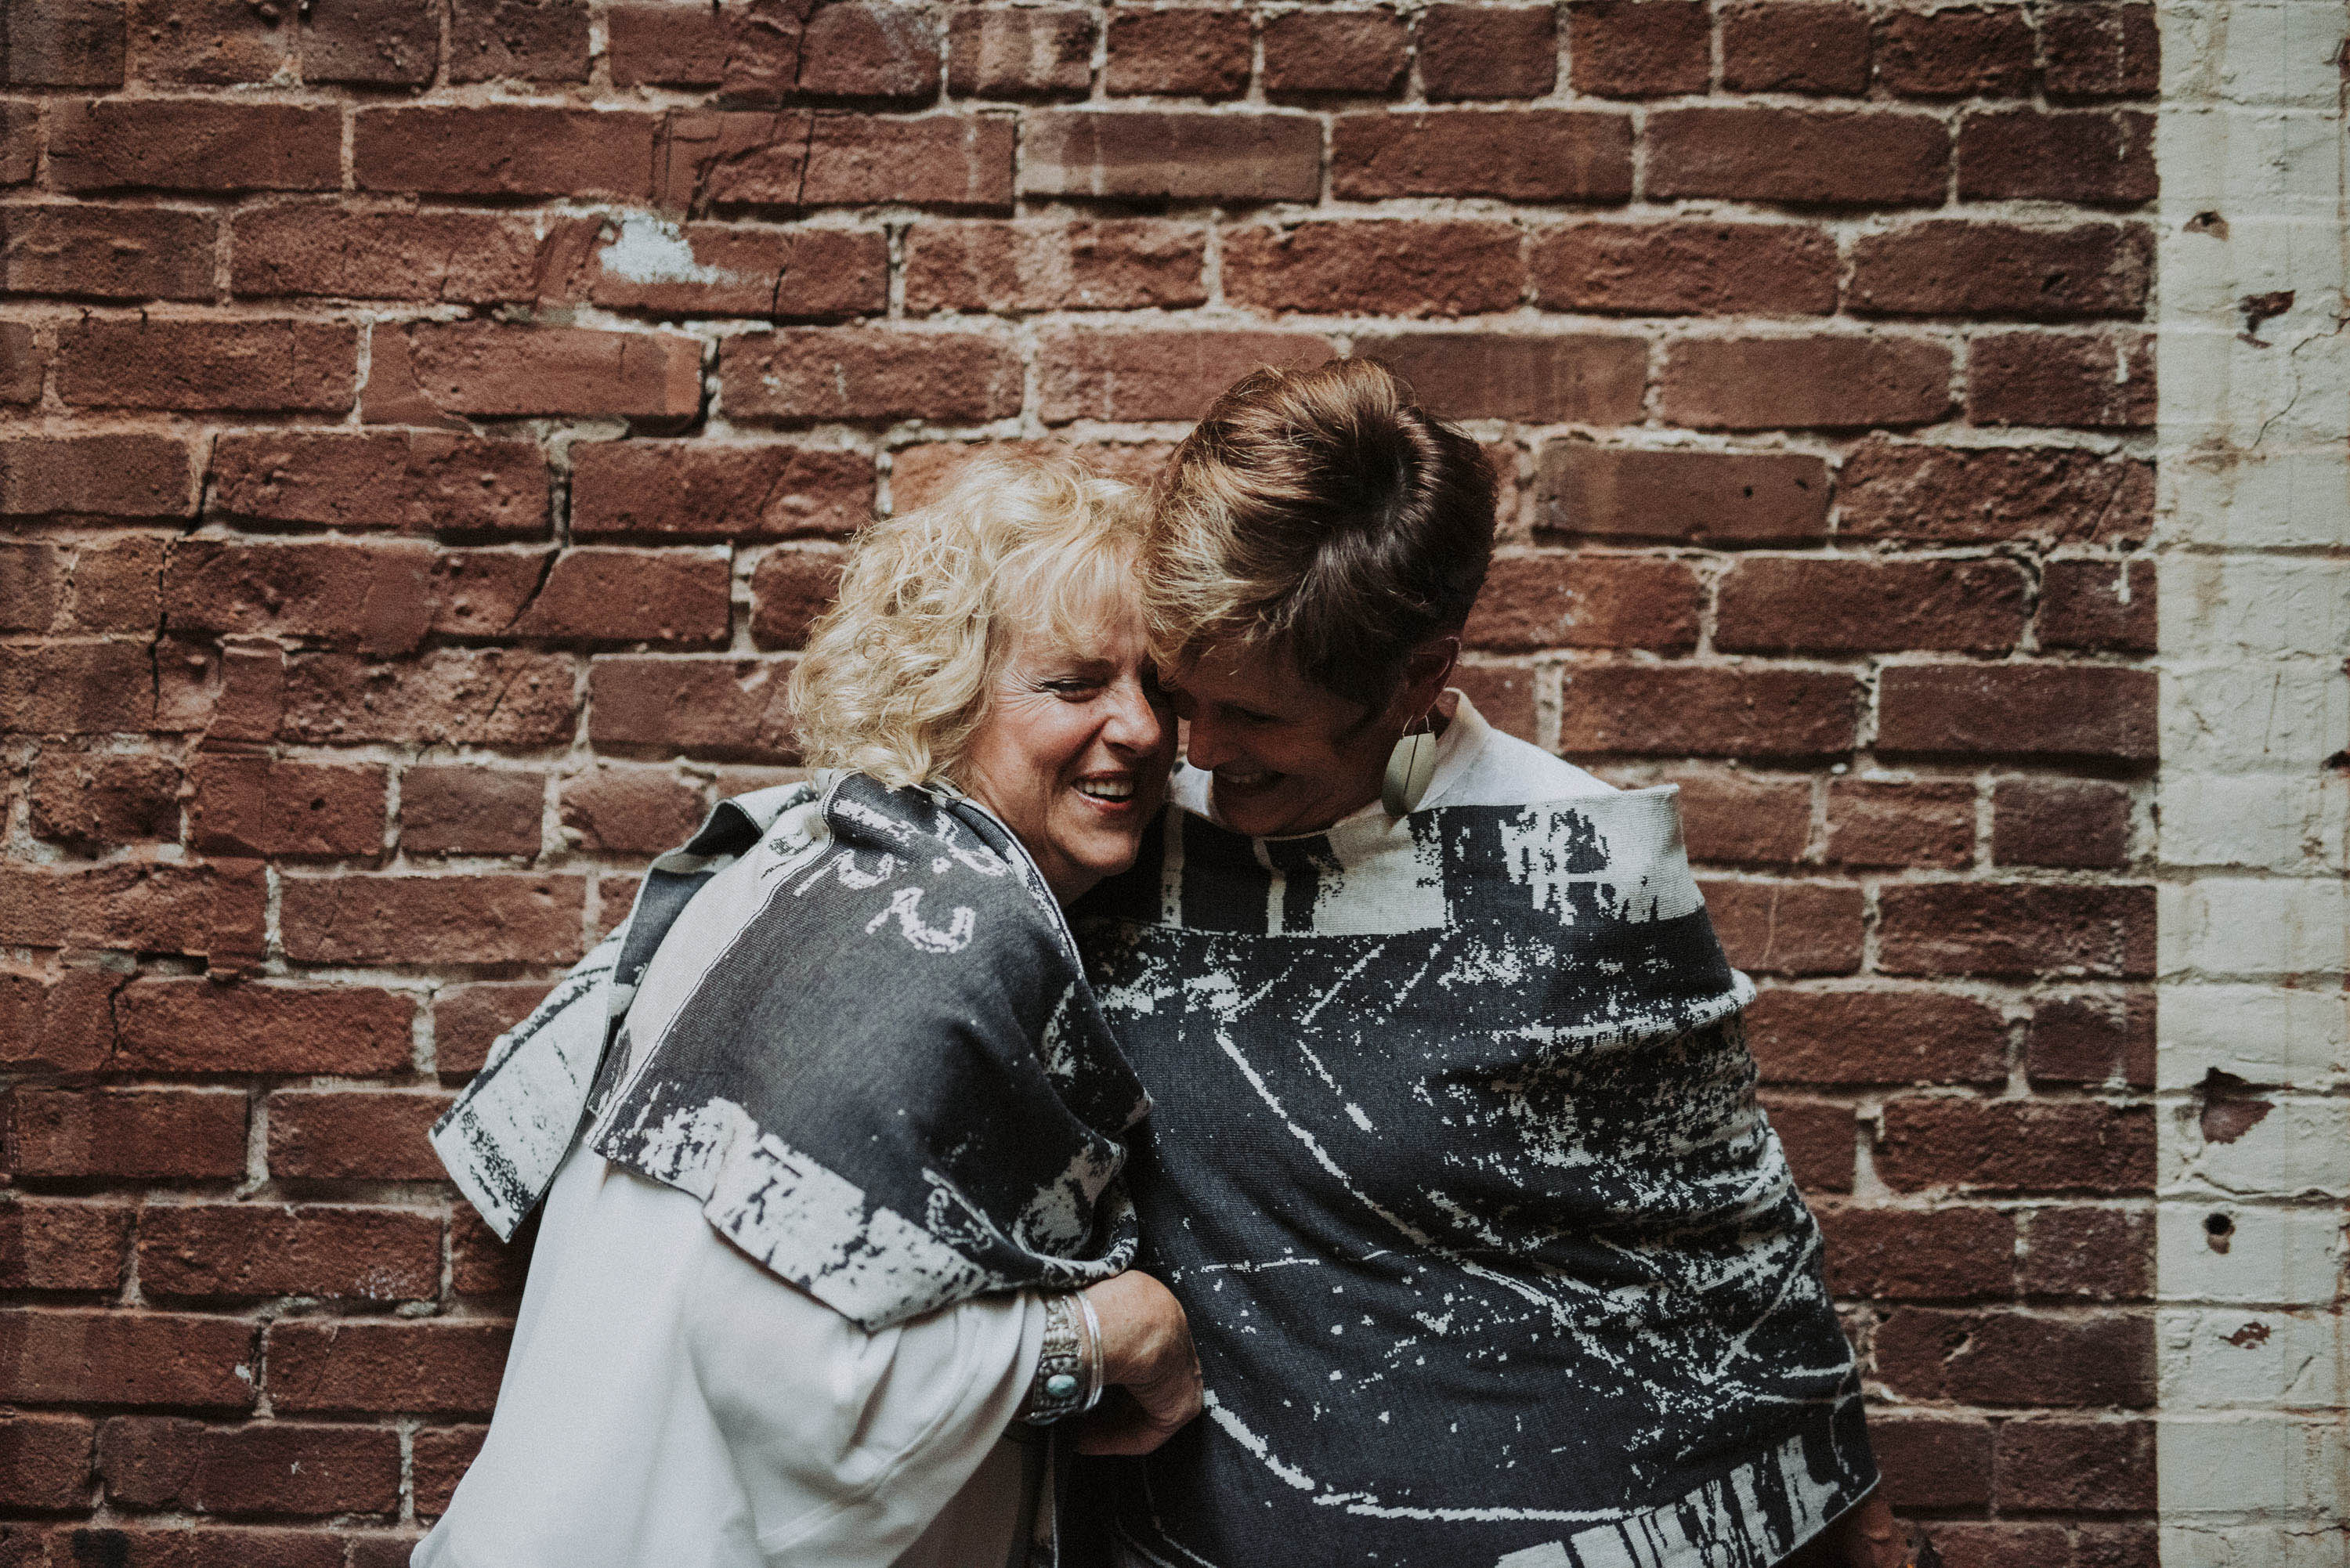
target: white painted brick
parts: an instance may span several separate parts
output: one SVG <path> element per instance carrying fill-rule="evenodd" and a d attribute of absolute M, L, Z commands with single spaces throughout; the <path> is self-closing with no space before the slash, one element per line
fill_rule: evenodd
<path fill-rule="evenodd" d="M 2238 651 L 2247 654 L 2305 654 L 2334 660 L 2350 649 L 2350 561 L 2173 554 L 2161 561 L 2158 573 L 2158 615 L 2162 622 L 2190 625 L 2199 654 L 2206 658 Z"/>
<path fill-rule="evenodd" d="M 2339 201 L 2340 122 L 2323 110 L 2284 110 L 2236 107 L 2203 109 L 2174 104 L 2162 109 L 2158 126 L 2157 156 L 2165 213 L 2182 222 L 2199 210 L 2277 215 L 2333 215 Z"/>
<path fill-rule="evenodd" d="M 2329 215 L 2284 216 L 2230 215 L 2224 238 L 2214 228 L 2173 227 L 2161 244 L 2159 261 L 2165 328 L 2187 322 L 2234 331 L 2245 326 L 2239 303 L 2245 296 L 2292 290 L 2296 298 L 2287 311 L 2265 323 L 2257 336 L 2271 343 L 2295 340 L 2312 331 L 2331 331 L 2329 305 L 2344 281 L 2345 269 L 2336 224 Z"/>
<path fill-rule="evenodd" d="M 2239 321 L 2231 326 L 2207 326 L 2165 318 L 2156 352 L 2159 385 L 2193 385 L 2209 392 L 2208 399 L 2159 399 L 2157 427 L 2166 447 L 2220 439 L 2242 448 L 2279 441 L 2294 445 L 2319 442 L 2344 431 L 2345 405 L 2350 405 L 2350 356 L 2339 337 L 2307 333 L 2262 335 L 2263 348 L 2246 342 Z M 2339 296 L 2338 269 L 2330 272 L 2324 286 Z"/>
<path fill-rule="evenodd" d="M 2257 453 L 2230 446 L 2165 453 L 2157 479 L 2161 542 L 2247 548 L 2350 547 L 2350 456 L 2337 441 L 2282 452 L 2265 446 Z M 2192 647 L 2198 633 L 2194 625 L 2163 625 L 2165 646 Z"/>
<path fill-rule="evenodd" d="M 2166 779 L 2178 772 L 2317 769 L 2331 754 L 2350 745 L 2350 685 L 2335 661 L 2279 660 L 2254 665 L 2190 661 L 2182 651 L 2178 658 L 2167 658 L 2161 683 L 2161 748 Z"/>
<path fill-rule="evenodd" d="M 2277 1306 L 2331 1306 L 2344 1283 L 2345 1243 L 2343 1217 L 2338 1211 L 2255 1208 L 2220 1201 L 2181 1201 L 2168 1198 L 2157 1207 L 2158 1294 L 2165 1301 Z M 2205 1226 L 2208 1217 L 2225 1212 L 2233 1227 L 2225 1253 L 2215 1250 Z"/>
<path fill-rule="evenodd" d="M 2164 99 L 2168 101 L 2221 100 L 2239 104 L 2329 109 L 2340 93 L 2340 78 L 2334 57 L 2342 36 L 2342 7 L 2323 0 L 2290 0 L 2254 5 L 2237 0 L 2228 4 L 2163 7 Z"/>
<path fill-rule="evenodd" d="M 2188 884 L 2162 883 L 2158 897 L 2159 971 L 2168 976 L 2197 971 L 2217 977 L 2337 973 L 2350 966 L 2350 904 L 2341 879 L 2206 876 Z"/>
<path fill-rule="evenodd" d="M 2288 1313 L 2199 1308 L 2166 1310 L 2158 1314 L 2159 1397 L 2162 1408 L 2268 1407 L 2310 1413 L 2344 1408 L 2350 1401 L 2350 1345 L 2345 1345 L 2345 1319 L 2333 1312 Z"/>
<path fill-rule="evenodd" d="M 2228 1142 L 2182 1139 L 2178 1164 L 2164 1167 L 2165 1184 L 2197 1181 L 2232 1194 L 2299 1198 L 2350 1197 L 2350 1101 L 2280 1096 L 2264 1096 L 2271 1108 L 2261 1119 Z"/>
<path fill-rule="evenodd" d="M 2291 774 L 2179 774 L 2164 777 L 2160 796 L 2159 857 L 2166 866 L 2257 868 L 2285 873 L 2350 870 L 2350 777 L 2331 769 Z"/>
<path fill-rule="evenodd" d="M 2338 1521 L 2317 1520 L 2295 1524 L 2271 1522 L 2171 1522 L 2166 1516 L 2159 1532 L 2158 1551 L 2161 1568 L 2350 1568 L 2350 1532 L 2344 1532 Z"/>
<path fill-rule="evenodd" d="M 2322 1517 L 2335 1511 L 2350 1482 L 2350 1432 L 2338 1422 L 2279 1416 L 2246 1416 L 2188 1419 L 2162 1418 L 2158 1428 L 2158 1483 L 2163 1520 L 2191 1513 L 2238 1515 L 2257 1511 L 2273 1515 Z"/>
<path fill-rule="evenodd" d="M 2325 1087 L 2350 1083 L 2350 995 L 2339 991 L 2203 983 L 2161 987 L 2158 993 L 2158 1086 L 2172 1089 L 2192 1088 L 2214 1067 L 2253 1083 Z"/>

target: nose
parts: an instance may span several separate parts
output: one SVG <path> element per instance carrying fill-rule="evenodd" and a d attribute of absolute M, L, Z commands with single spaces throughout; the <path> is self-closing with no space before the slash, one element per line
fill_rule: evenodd
<path fill-rule="evenodd" d="M 1190 715 L 1184 743 L 1185 759 L 1192 767 L 1204 771 L 1211 771 L 1239 757 L 1240 753 L 1222 725 L 1211 716 L 1211 707 L 1202 704 Z"/>
<path fill-rule="evenodd" d="M 1109 694 L 1109 706 L 1102 732 L 1103 739 L 1114 748 L 1125 752 L 1145 755 L 1163 746 L 1171 720 L 1151 701 L 1139 678 L 1121 680 Z"/>

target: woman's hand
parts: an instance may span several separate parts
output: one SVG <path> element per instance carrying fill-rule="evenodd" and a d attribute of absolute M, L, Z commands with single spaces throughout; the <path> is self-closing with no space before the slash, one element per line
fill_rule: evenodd
<path fill-rule="evenodd" d="M 1086 1290 L 1100 1325 L 1105 1395 L 1102 1405 L 1079 1423 L 1076 1442 L 1079 1452 L 1106 1455 L 1141 1455 L 1153 1451 L 1202 1409 L 1202 1380 L 1186 1315 L 1167 1287 L 1149 1274 L 1129 1271 Z"/>
<path fill-rule="evenodd" d="M 1908 1539 L 1895 1518 L 1881 1485 L 1836 1522 L 1842 1535 L 1839 1568 L 1902 1568 L 1910 1561 Z"/>

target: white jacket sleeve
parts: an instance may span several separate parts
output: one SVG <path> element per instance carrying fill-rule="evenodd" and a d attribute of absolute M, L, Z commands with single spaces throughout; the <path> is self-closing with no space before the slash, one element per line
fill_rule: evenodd
<path fill-rule="evenodd" d="M 881 1568 L 896 1561 L 960 1494 L 1001 1438 L 1025 1395 L 1043 1339 L 1045 1312 L 1035 1292 L 977 1299 L 872 1334 L 766 1272 L 712 1231 L 707 1231 L 683 1323 L 686 1357 L 746 1497 L 758 1552 L 770 1564 L 823 1564 L 827 1568 Z"/>

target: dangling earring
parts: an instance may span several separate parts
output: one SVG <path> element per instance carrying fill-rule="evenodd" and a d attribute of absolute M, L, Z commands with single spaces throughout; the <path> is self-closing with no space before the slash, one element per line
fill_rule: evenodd
<path fill-rule="evenodd" d="M 1437 745 L 1435 736 L 1424 718 L 1418 729 L 1404 735 L 1392 750 L 1383 779 L 1382 805 L 1390 816 L 1401 818 L 1418 808 L 1430 785 L 1435 770 Z"/>

